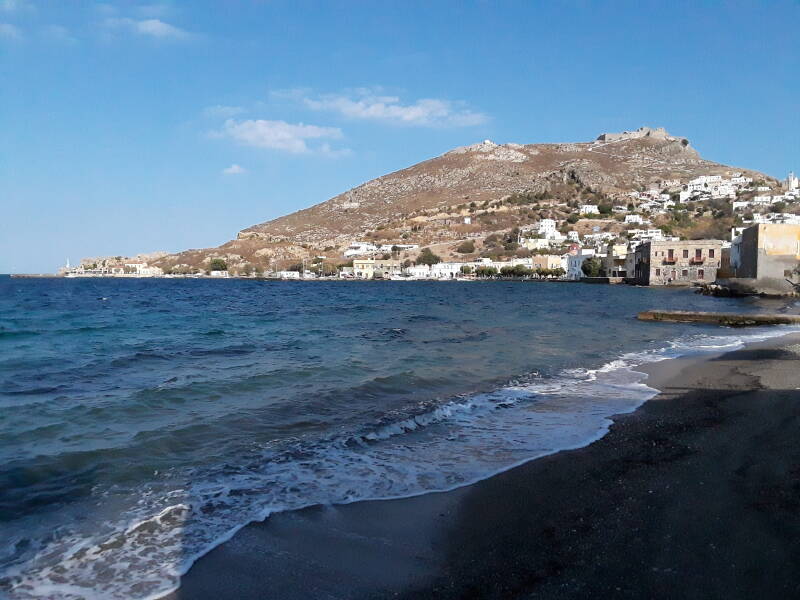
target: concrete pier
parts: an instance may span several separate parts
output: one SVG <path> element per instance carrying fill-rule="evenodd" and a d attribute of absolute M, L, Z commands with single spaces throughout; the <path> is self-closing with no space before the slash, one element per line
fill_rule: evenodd
<path fill-rule="evenodd" d="M 739 327 L 765 325 L 792 324 L 800 324 L 800 315 L 766 314 L 747 314 L 682 311 L 663 311 L 653 310 L 639 313 L 637 319 L 645 321 L 692 322 L 714 324 L 733 327 Z"/>

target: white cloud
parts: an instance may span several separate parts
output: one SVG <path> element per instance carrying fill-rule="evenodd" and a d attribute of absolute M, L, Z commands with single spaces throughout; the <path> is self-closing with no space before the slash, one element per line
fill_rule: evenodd
<path fill-rule="evenodd" d="M 224 124 L 222 131 L 215 133 L 219 137 L 228 137 L 243 145 L 261 148 L 266 148 L 284 151 L 295 154 L 302 154 L 316 151 L 321 153 L 330 155 L 331 149 L 325 145 L 313 148 L 308 145 L 307 140 L 328 139 L 338 139 L 342 137 L 342 131 L 337 128 L 300 124 L 291 124 L 284 121 L 258 120 L 245 120 L 239 121 L 232 119 L 227 119 Z"/>
<path fill-rule="evenodd" d="M 158 19 L 149 19 L 139 20 L 128 18 L 108 18 L 103 22 L 108 29 L 126 30 L 136 34 L 161 39 L 185 39 L 191 36 L 188 32 Z"/>
<path fill-rule="evenodd" d="M 314 98 L 307 95 L 300 97 L 297 90 L 278 92 L 279 96 L 290 98 L 299 98 L 305 106 L 313 110 L 335 112 L 352 119 L 373 120 L 405 125 L 435 127 L 461 127 L 479 125 L 489 120 L 485 114 L 473 111 L 465 107 L 464 103 L 440 99 L 419 99 L 412 103 L 403 104 L 398 96 L 379 95 L 379 91 L 361 88 L 348 95 L 327 94 Z"/>
<path fill-rule="evenodd" d="M 216 105 L 207 107 L 203 111 L 203 115 L 207 117 L 230 118 L 245 112 L 244 108 L 237 106 Z"/>
<path fill-rule="evenodd" d="M 41 31 L 41 36 L 50 41 L 67 44 L 73 44 L 77 42 L 77 39 L 71 35 L 68 29 L 59 25 L 47 25 Z"/>
<path fill-rule="evenodd" d="M 222 173 L 226 175 L 237 175 L 246 173 L 246 169 L 237 164 L 232 164 L 231 166 L 226 168 L 222 170 Z"/>
<path fill-rule="evenodd" d="M 0 40 L 21 41 L 23 38 L 23 34 L 19 28 L 11 24 L 4 23 L 0 23 Z"/>

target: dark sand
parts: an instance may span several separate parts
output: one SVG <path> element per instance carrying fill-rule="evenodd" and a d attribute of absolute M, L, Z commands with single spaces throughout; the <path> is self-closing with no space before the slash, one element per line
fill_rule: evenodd
<path fill-rule="evenodd" d="M 251 524 L 195 564 L 170 599 L 451 598 L 800 598 L 800 335 L 792 335 L 721 356 L 670 361 L 653 365 L 648 383 L 663 392 L 634 413 L 617 418 L 609 434 L 587 447 L 544 457 L 463 489 L 399 500 L 362 502 L 336 507 L 317 507 L 275 515 L 263 523 Z"/>

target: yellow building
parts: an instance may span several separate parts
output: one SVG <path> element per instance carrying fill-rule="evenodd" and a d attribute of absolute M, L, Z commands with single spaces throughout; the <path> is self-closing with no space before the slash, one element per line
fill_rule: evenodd
<path fill-rule="evenodd" d="M 560 255 L 534 255 L 531 257 L 532 261 L 532 268 L 551 269 L 549 270 L 560 268 L 562 267 L 562 260 Z"/>
<path fill-rule="evenodd" d="M 360 279 L 387 278 L 393 275 L 399 275 L 401 272 L 401 264 L 399 260 L 389 259 L 378 259 L 369 258 L 365 259 L 354 259 L 353 264 L 353 273 L 355 278 Z"/>
<path fill-rule="evenodd" d="M 758 224 L 745 229 L 739 239 L 735 240 L 731 252 L 731 266 L 737 278 L 754 278 L 798 279 L 795 271 L 800 263 L 800 225 L 792 224 Z"/>

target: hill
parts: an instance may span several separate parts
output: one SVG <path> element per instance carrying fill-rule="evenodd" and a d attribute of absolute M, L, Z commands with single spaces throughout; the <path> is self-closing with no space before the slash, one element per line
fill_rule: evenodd
<path fill-rule="evenodd" d="M 187 251 L 162 257 L 155 264 L 169 270 L 203 269 L 214 258 L 223 258 L 232 270 L 247 268 L 281 268 L 300 259 L 323 255 L 332 260 L 340 260 L 344 249 L 355 240 L 436 246 L 447 255 L 459 240 L 474 239 L 481 249 L 485 239 L 548 217 L 562 220 L 575 213 L 579 204 L 629 203 L 629 192 L 688 180 L 701 175 L 730 175 L 734 170 L 776 187 L 777 181 L 761 173 L 719 164 L 701 158 L 686 138 L 672 136 L 662 129 L 643 128 L 630 132 L 603 134 L 591 142 L 551 144 L 496 144 L 488 140 L 454 150 L 399 171 L 374 179 L 317 205 L 240 231 L 236 238 L 219 247 Z M 697 221 L 685 225 L 703 232 L 702 213 Z M 597 225 L 577 222 L 576 230 Z"/>

